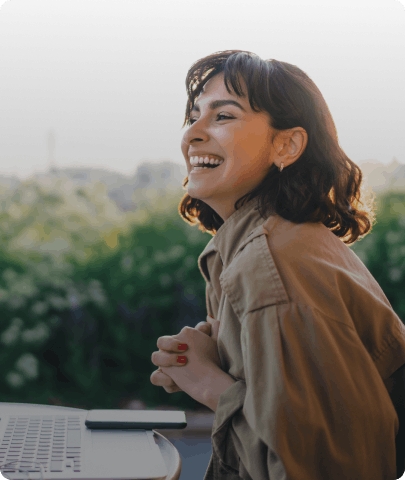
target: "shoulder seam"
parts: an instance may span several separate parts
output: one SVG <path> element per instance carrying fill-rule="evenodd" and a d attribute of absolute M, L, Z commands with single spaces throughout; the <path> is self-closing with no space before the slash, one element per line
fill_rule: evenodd
<path fill-rule="evenodd" d="M 316 310 L 318 312 L 323 316 L 335 322 L 345 326 L 355 331 L 356 331 L 355 327 L 347 324 L 336 319 L 326 314 L 317 308 L 313 306 L 299 302 L 291 302 L 287 302 L 273 303 L 247 312 L 247 314 L 249 314 L 260 310 L 265 308 L 272 307 L 278 307 L 278 306 L 290 304 L 295 305 L 299 305 L 307 307 L 312 310 Z"/>

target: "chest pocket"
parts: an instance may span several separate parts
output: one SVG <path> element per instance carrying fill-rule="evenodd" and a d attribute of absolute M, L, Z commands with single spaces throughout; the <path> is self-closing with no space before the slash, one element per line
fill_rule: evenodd
<path fill-rule="evenodd" d="M 236 314 L 240 318 L 244 318 L 251 311 L 259 309 L 267 306 L 288 302 L 288 297 L 268 247 L 265 234 L 259 230 L 241 245 L 228 267 L 223 270 L 220 278 L 221 284 Z"/>

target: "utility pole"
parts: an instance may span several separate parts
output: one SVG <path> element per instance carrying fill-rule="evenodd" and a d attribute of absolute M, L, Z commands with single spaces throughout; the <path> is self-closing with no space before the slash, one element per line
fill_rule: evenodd
<path fill-rule="evenodd" d="M 57 172 L 57 167 L 54 154 L 55 150 L 55 134 L 53 129 L 50 129 L 48 133 L 47 144 L 48 142 L 48 162 L 49 170 L 52 174 Z"/>

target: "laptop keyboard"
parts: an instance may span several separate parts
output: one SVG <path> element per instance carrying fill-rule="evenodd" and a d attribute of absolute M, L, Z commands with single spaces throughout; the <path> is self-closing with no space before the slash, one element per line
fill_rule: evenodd
<path fill-rule="evenodd" d="M 0 445 L 0 467 L 9 462 L 19 462 L 0 469 L 4 473 L 18 472 L 20 467 L 35 473 L 40 470 L 41 463 L 45 472 L 61 472 L 67 470 L 75 472 L 81 472 L 81 417 L 69 415 L 53 415 L 29 416 L 10 416 L 6 430 Z"/>

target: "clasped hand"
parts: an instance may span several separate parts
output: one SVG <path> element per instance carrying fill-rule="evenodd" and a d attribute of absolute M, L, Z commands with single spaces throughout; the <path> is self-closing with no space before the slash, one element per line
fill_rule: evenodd
<path fill-rule="evenodd" d="M 158 337 L 157 346 L 159 350 L 152 353 L 151 362 L 160 368 L 151 374 L 151 384 L 163 386 L 168 393 L 183 391 L 200 403 L 204 403 L 205 396 L 208 388 L 210 379 L 219 373 L 223 373 L 217 347 L 217 339 L 220 322 L 207 317 L 210 323 L 201 322 L 194 328 L 184 327 L 178 335 Z M 182 364 L 177 362 L 178 355 L 186 357 L 186 362 Z M 181 344 L 187 344 L 187 350 L 181 350 L 177 348 Z M 211 327 L 211 336 L 202 331 L 207 331 L 205 327 Z"/>

